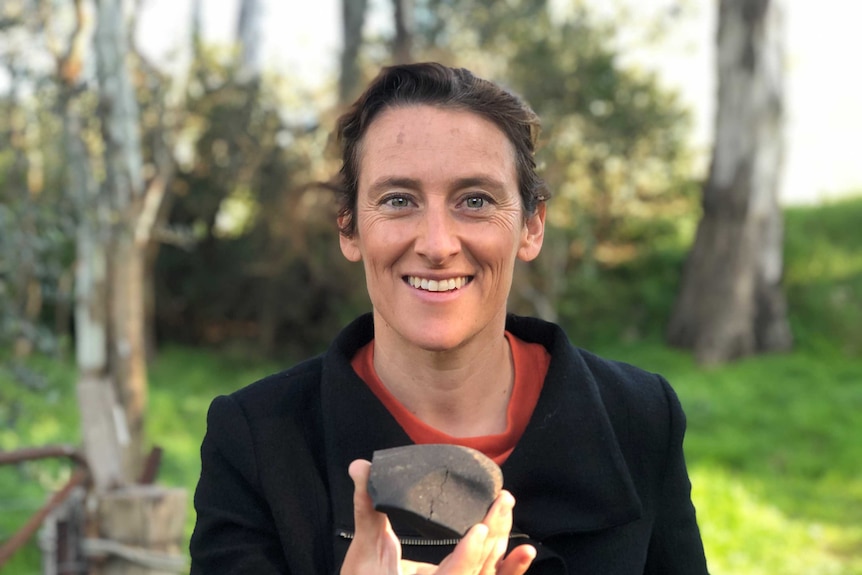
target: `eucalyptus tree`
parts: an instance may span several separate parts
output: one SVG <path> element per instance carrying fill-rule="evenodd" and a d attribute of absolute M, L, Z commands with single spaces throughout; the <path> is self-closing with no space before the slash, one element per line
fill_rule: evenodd
<path fill-rule="evenodd" d="M 359 62 L 359 55 L 363 42 L 363 29 L 368 9 L 368 0 L 341 0 L 343 45 L 340 57 L 340 72 L 338 88 L 338 99 L 341 104 L 348 104 L 359 85 L 361 76 Z"/>
<path fill-rule="evenodd" d="M 136 481 L 142 468 L 146 446 L 145 421 L 147 406 L 147 295 L 152 276 L 148 260 L 164 210 L 171 161 L 160 119 L 143 121 L 141 97 L 135 81 L 152 81 L 151 69 L 133 52 L 133 12 L 126 0 L 96 0 L 92 14 L 81 0 L 76 3 L 78 26 L 69 43 L 74 47 L 79 35 L 86 38 L 86 28 L 93 26 L 91 51 L 84 47 L 70 52 L 79 62 L 78 68 L 85 69 L 90 64 L 95 70 L 95 81 L 89 95 L 96 101 L 97 133 L 81 125 L 80 102 L 71 101 L 66 110 L 66 142 L 71 187 L 78 201 L 76 304 L 76 352 L 79 375 L 78 391 L 85 448 L 97 487 L 103 489 Z M 70 79 L 66 88 L 72 93 L 86 78 Z M 158 98 L 159 87 L 149 86 L 148 98 Z M 160 116 L 159 107 L 149 102 L 148 111 Z M 98 146 L 84 143 L 97 138 Z M 142 140 L 146 133 L 149 146 Z"/>
<path fill-rule="evenodd" d="M 716 363 L 751 354 L 790 349 L 792 340 L 781 282 L 783 266 L 783 218 L 778 199 L 779 178 L 784 152 L 784 54 L 783 6 L 781 0 L 722 0 L 719 4 L 717 44 L 718 96 L 712 164 L 702 192 L 703 214 L 686 266 L 668 332 L 668 341 L 675 345 L 692 349 L 700 363 Z"/>

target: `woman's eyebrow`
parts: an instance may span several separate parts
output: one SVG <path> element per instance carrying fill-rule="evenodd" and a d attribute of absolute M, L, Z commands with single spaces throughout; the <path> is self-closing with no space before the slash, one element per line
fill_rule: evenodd
<path fill-rule="evenodd" d="M 392 188 L 397 188 L 415 190 L 421 189 L 421 183 L 417 179 L 405 177 L 389 176 L 391 177 L 384 177 L 372 183 L 369 189 L 370 194 L 379 193 Z"/>
<path fill-rule="evenodd" d="M 379 179 L 370 185 L 369 190 L 370 194 L 378 194 L 393 188 L 409 190 L 421 190 L 423 186 L 420 180 L 415 178 L 395 176 L 387 176 Z M 504 188 L 504 183 L 493 177 L 481 175 L 454 178 L 449 185 L 450 189 L 459 190 L 473 187 L 477 187 L 495 191 Z"/>
<path fill-rule="evenodd" d="M 502 182 L 495 178 L 487 176 L 474 176 L 470 177 L 465 177 L 454 180 L 453 185 L 453 189 L 461 189 L 473 187 L 478 187 L 493 190 L 503 189 L 504 185 Z"/>

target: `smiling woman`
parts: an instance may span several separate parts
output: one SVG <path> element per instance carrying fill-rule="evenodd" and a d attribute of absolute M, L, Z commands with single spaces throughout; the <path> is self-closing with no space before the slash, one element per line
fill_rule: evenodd
<path fill-rule="evenodd" d="M 506 575 L 575 573 L 700 575 L 706 570 L 682 449 L 685 419 L 673 390 L 661 376 L 597 357 L 572 345 L 558 325 L 506 313 L 516 261 L 536 259 L 542 247 L 548 193 L 533 159 L 539 119 L 518 97 L 468 71 L 430 63 L 385 68 L 335 127 L 343 152 L 340 175 L 340 246 L 346 259 L 363 264 L 372 311 L 345 328 L 326 353 L 212 402 L 202 449 L 202 471 L 195 498 L 197 523 L 191 544 L 192 573 L 340 573 L 344 575 L 413 573 Z M 429 539 L 375 509 L 366 490 L 372 452 L 412 444 L 454 444 L 478 450 L 501 466 L 505 487 L 483 518 L 459 541 Z"/>
<path fill-rule="evenodd" d="M 531 214 L 522 213 L 513 149 L 504 133 L 491 122 L 471 112 L 422 105 L 387 109 L 368 128 L 362 148 L 355 211 L 356 231 L 341 236 L 342 253 L 351 261 L 363 261 L 374 317 L 377 350 L 397 350 L 382 370 L 410 372 L 422 363 L 412 356 L 430 351 L 464 352 L 475 359 L 464 367 L 485 373 L 471 390 L 479 398 L 491 391 L 485 387 L 510 379 L 508 353 L 499 337 L 504 332 L 507 300 L 516 257 L 529 262 L 538 255 L 543 240 L 545 207 L 543 203 Z M 462 285 L 459 290 L 448 290 L 449 283 Z"/>

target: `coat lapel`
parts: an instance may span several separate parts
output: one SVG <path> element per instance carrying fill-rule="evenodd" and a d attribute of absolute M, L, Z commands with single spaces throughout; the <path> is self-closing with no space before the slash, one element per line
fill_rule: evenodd
<path fill-rule="evenodd" d="M 642 517 L 642 506 L 594 378 L 577 349 L 572 346 L 560 328 L 539 320 L 511 317 L 506 327 L 523 340 L 541 343 L 549 349 L 552 359 L 539 402 L 523 436 L 502 468 L 506 488 L 512 490 L 517 502 L 514 512 L 516 526 L 534 538 L 541 539 L 556 534 L 599 530 L 628 523 Z"/>
<path fill-rule="evenodd" d="M 321 395 L 327 469 L 335 528 L 353 529 L 353 485 L 348 473 L 348 466 L 353 460 L 361 458 L 371 460 L 373 451 L 413 443 L 404 431 L 350 366 L 350 361 L 355 352 L 373 338 L 373 325 L 371 315 L 367 314 L 359 318 L 344 329 L 327 352 L 323 364 Z"/>

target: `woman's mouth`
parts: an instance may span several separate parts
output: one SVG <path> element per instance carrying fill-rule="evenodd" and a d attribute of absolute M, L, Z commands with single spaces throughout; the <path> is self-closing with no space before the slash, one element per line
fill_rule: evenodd
<path fill-rule="evenodd" d="M 472 276 L 462 276 L 439 280 L 423 278 L 416 276 L 406 276 L 406 280 L 409 285 L 417 289 L 434 292 L 445 292 L 460 289 L 472 281 Z"/>

